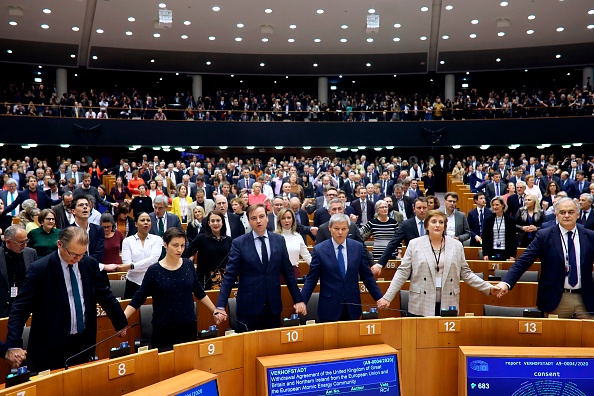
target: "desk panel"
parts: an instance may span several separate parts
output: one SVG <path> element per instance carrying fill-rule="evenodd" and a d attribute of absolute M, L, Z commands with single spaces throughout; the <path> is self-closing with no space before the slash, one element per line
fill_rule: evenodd
<path fill-rule="evenodd" d="M 194 368 L 209 372 L 216 373 L 233 369 L 239 368 L 243 366 L 244 337 L 240 335 L 233 335 L 198 341 L 182 344 L 174 345 L 174 351 L 175 373 L 178 374 L 188 371 Z M 201 354 L 201 345 L 203 349 Z M 213 347 L 209 348 L 212 343 Z M 211 355 L 210 351 L 214 351 Z"/>
<path fill-rule="evenodd" d="M 25 396 L 34 395 L 40 396 L 49 395 L 62 395 L 64 392 L 62 375 L 58 373 L 42 377 L 38 377 L 37 379 L 5 389 L 0 391 L 0 395 L 3 396 L 14 394 Z M 25 392 L 20 394 L 19 392 Z"/>
<path fill-rule="evenodd" d="M 482 317 L 428 317 L 426 318 L 418 318 L 416 331 L 417 341 L 417 349 L 432 348 L 457 347 L 461 345 L 482 345 L 486 342 L 485 337 L 481 334 L 482 324 Z"/>
<path fill-rule="evenodd" d="M 477 345 L 495 345 L 508 346 L 559 347 L 563 346 L 572 347 L 582 346 L 583 323 L 588 323 L 577 320 L 567 320 L 536 318 L 515 318 L 493 317 L 482 317 L 482 328 L 481 332 L 485 342 Z M 529 333 L 530 329 L 537 329 L 532 326 L 525 327 L 525 323 L 540 323 L 539 329 L 541 333 Z"/>
<path fill-rule="evenodd" d="M 402 349 L 402 334 L 401 321 L 394 318 L 388 318 L 390 319 L 366 320 L 346 322 L 337 322 L 336 327 L 339 336 L 337 339 L 337 348 L 341 348 L 380 344 L 385 344 L 389 345 L 395 349 Z M 362 334 L 373 333 L 377 335 L 361 335 Z"/>

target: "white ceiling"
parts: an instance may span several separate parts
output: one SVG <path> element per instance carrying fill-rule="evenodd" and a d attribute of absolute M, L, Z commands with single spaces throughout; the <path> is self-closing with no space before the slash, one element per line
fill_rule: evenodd
<path fill-rule="evenodd" d="M 392 54 L 423 53 L 436 54 L 440 52 L 486 50 L 547 46 L 594 42 L 594 29 L 588 29 L 588 25 L 594 26 L 594 0 L 508 0 L 508 6 L 500 6 L 501 0 L 376 0 L 372 1 L 350 0 L 249 0 L 163 0 L 173 13 L 173 23 L 170 29 L 155 28 L 160 0 L 0 0 L 0 39 L 73 44 L 90 51 L 78 55 L 79 64 L 86 65 L 94 47 L 163 51 L 177 51 L 203 53 L 312 55 L 323 54 Z M 366 33 L 365 27 L 368 8 L 374 8 L 380 17 L 379 33 Z M 9 16 L 9 5 L 23 9 L 24 16 Z M 273 33 L 264 35 L 260 30 L 261 25 L 272 25 Z M 510 27 L 496 27 L 499 19 L 508 19 Z M 50 29 L 42 29 L 40 24 L 48 24 Z M 214 12 L 212 6 L 220 6 L 220 11 Z M 52 10 L 49 14 L 43 12 L 44 7 Z M 263 12 L 267 8 L 273 9 L 271 14 Z M 427 12 L 420 11 L 423 6 L 429 8 Z M 76 32 L 72 30 L 73 25 L 81 29 Z M 135 22 L 128 21 L 128 17 L 135 17 Z M 560 27 L 565 28 L 561 33 L 555 30 Z M 244 28 L 237 28 L 238 23 L 244 24 Z M 102 34 L 97 33 L 97 29 L 104 29 Z M 499 31 L 506 34 L 502 37 L 498 36 Z M 154 32 L 162 35 L 155 39 Z M 217 37 L 212 42 L 208 36 Z M 477 18 L 478 24 L 470 23 Z M 445 6 L 454 6 L 450 11 Z"/>

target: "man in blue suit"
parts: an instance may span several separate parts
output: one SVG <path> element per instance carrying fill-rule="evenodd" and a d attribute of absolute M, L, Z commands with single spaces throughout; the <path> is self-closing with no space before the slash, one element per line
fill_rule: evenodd
<path fill-rule="evenodd" d="M 5 207 L 4 212 L 9 213 L 14 209 L 23 203 L 26 199 L 33 199 L 37 202 L 37 206 L 40 210 L 52 208 L 51 206 L 59 204 L 61 201 L 61 199 L 53 200 L 46 194 L 42 188 L 38 186 L 38 182 L 36 176 L 29 176 L 27 179 L 27 188 L 24 190 L 19 192 L 17 198 L 9 205 Z"/>
<path fill-rule="evenodd" d="M 486 205 L 485 193 L 479 192 L 474 195 L 473 199 L 477 207 L 468 212 L 468 222 L 470 230 L 470 246 L 478 247 L 482 246 L 482 237 L 484 220 L 492 214 L 491 210 L 485 207 Z"/>
<path fill-rule="evenodd" d="M 317 313 L 321 322 L 329 322 L 341 320 L 358 320 L 362 313 L 359 283 L 360 277 L 375 301 L 383 297 L 369 266 L 368 257 L 365 252 L 366 248 L 362 243 L 347 238 L 349 231 L 349 220 L 347 216 L 339 213 L 332 216 L 329 223 L 332 238 L 314 246 L 309 274 L 301 292 L 304 302 L 308 302 L 319 280 L 320 280 L 320 294 Z"/>
<path fill-rule="evenodd" d="M 552 226 L 538 231 L 535 238 L 530 244 L 526 250 L 515 262 L 498 286 L 501 290 L 498 297 L 505 295 L 515 284 L 526 270 L 540 257 L 541 268 L 536 305 L 545 315 L 556 314 L 561 318 L 567 318 L 576 317 L 582 319 L 591 319 L 594 311 L 594 282 L 592 276 L 592 264 L 594 260 L 594 232 L 576 224 L 579 216 L 579 206 L 571 199 L 566 197 L 559 200 L 555 205 L 558 226 Z"/>
<path fill-rule="evenodd" d="M 240 192 L 243 192 L 245 189 L 248 193 L 255 181 L 254 179 L 250 178 L 250 172 L 248 168 L 244 168 L 242 171 L 243 178 L 239 179 L 237 183 L 238 188 Z"/>
<path fill-rule="evenodd" d="M 289 258 L 284 237 L 266 230 L 268 219 L 264 205 L 257 204 L 249 206 L 247 213 L 252 232 L 233 239 L 225 274 L 222 283 L 214 314 L 224 313 L 231 290 L 239 277 L 239 283 L 237 295 L 236 314 L 238 321 L 237 327 L 240 332 L 280 327 L 282 304 L 280 282 L 280 275 L 282 274 L 295 305 L 296 312 L 305 315 L 306 307 L 302 300 L 294 275 L 294 271 Z"/>

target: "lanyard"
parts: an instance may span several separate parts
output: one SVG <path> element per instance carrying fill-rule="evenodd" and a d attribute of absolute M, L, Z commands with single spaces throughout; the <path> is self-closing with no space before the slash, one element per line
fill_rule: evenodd
<path fill-rule="evenodd" d="M 569 257 L 568 246 L 563 235 L 561 235 L 561 238 L 564 250 L 565 256 L 565 264 L 566 272 L 570 271 L 569 261 Z M 573 245 L 577 232 L 577 228 L 576 228 L 572 235 L 571 242 Z M 574 245 L 574 249 L 575 249 L 575 245 Z"/>
<path fill-rule="evenodd" d="M 439 272 L 439 264 L 441 256 L 441 254 L 444 249 L 444 244 L 445 240 L 446 239 L 442 238 L 441 245 L 439 250 L 439 254 L 436 254 L 434 249 L 432 247 L 432 252 L 434 256 L 436 263 L 436 272 L 440 273 Z"/>
<path fill-rule="evenodd" d="M 496 216 L 495 218 L 495 225 L 497 228 L 497 238 L 500 242 L 501 241 L 500 232 L 500 230 L 504 221 L 504 219 L 505 218 L 501 217 L 501 221 L 499 223 Z"/>

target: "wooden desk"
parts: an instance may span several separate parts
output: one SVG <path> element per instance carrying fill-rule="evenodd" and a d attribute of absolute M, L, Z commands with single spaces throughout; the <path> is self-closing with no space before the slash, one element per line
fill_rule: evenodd
<path fill-rule="evenodd" d="M 195 387 L 217 379 L 216 375 L 195 369 L 188 372 L 181 374 L 160 382 L 127 394 L 124 396 L 172 396 L 189 390 Z"/>

